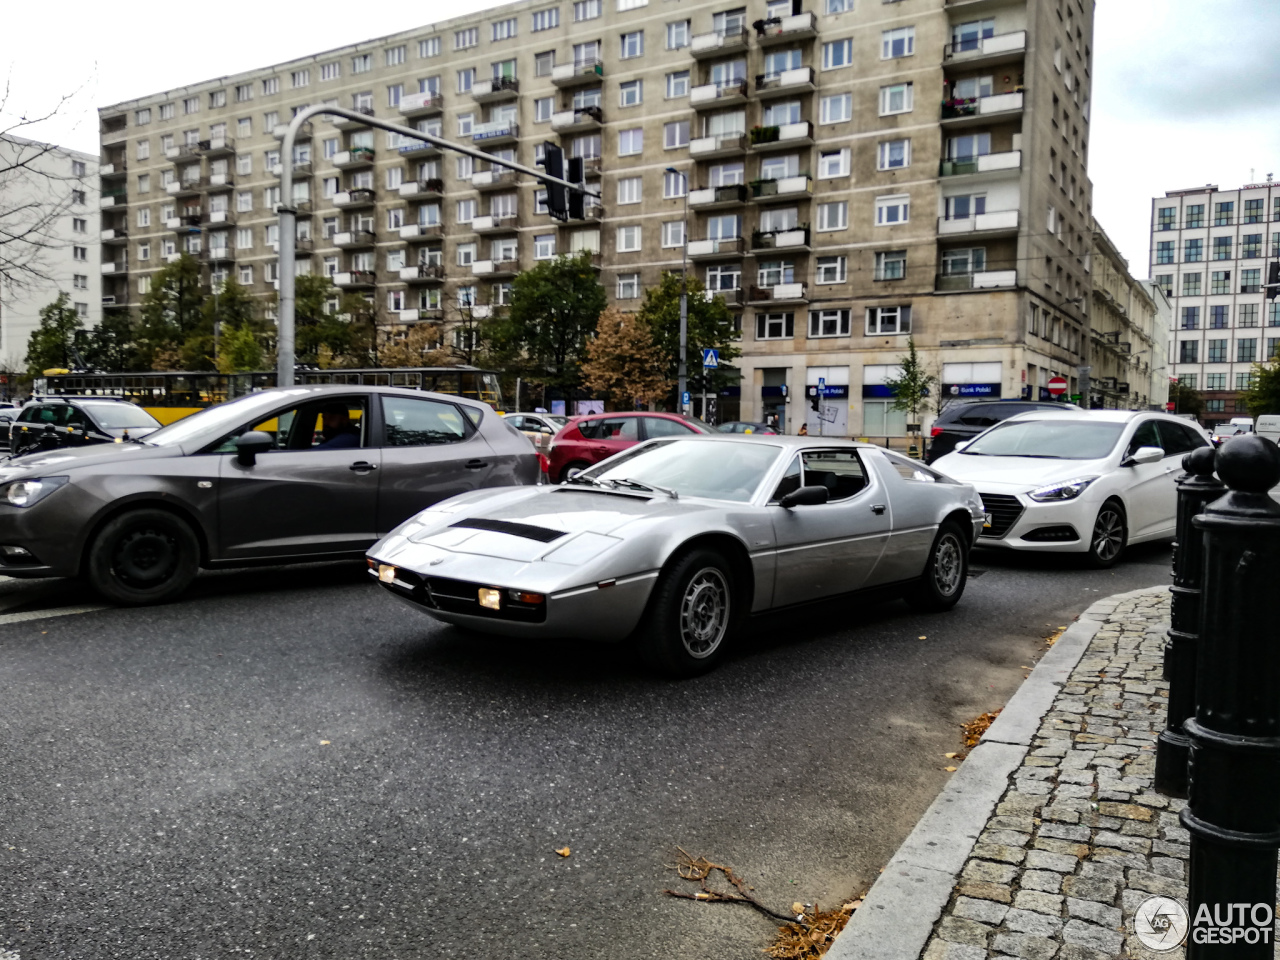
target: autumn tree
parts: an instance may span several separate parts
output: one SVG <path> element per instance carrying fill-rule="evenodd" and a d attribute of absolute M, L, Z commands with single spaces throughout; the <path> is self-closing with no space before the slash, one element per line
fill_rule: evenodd
<path fill-rule="evenodd" d="M 411 325 L 403 337 L 389 342 L 379 350 L 379 364 L 385 367 L 415 367 L 448 365 L 449 353 L 439 347 L 441 334 L 438 325 L 427 322 Z"/>
<path fill-rule="evenodd" d="M 75 365 L 76 337 L 82 330 L 82 321 L 74 308 L 69 305 L 69 294 L 61 293 L 54 302 L 41 309 L 39 325 L 30 335 L 25 360 L 29 376 L 38 376 L 47 368 L 69 368 Z"/>
<path fill-rule="evenodd" d="M 663 399 L 670 393 L 670 383 L 666 369 L 668 360 L 655 341 L 650 326 L 636 315 L 622 313 L 611 307 L 601 314 L 595 334 L 586 347 L 588 360 L 583 364 L 584 385 L 593 392 L 604 396 L 610 408 L 616 410 L 632 410 Z"/>
<path fill-rule="evenodd" d="M 224 374 L 262 370 L 265 362 L 265 352 L 258 336 L 247 321 L 223 328 L 218 343 L 218 350 L 215 364 L 218 371 Z"/>
<path fill-rule="evenodd" d="M 1254 366 L 1250 386 L 1243 398 L 1251 416 L 1258 417 L 1263 415 L 1280 413 L 1280 360 L 1272 359 L 1266 363 Z M 1173 388 L 1171 384 L 1171 400 L 1173 396 Z"/>
<path fill-rule="evenodd" d="M 740 375 L 730 362 L 741 355 L 733 315 L 721 296 L 708 296 L 702 283 L 694 275 L 687 279 L 687 341 L 686 362 L 691 381 L 699 383 L 709 393 L 738 382 Z M 681 278 L 679 273 L 666 273 L 658 285 L 647 289 L 638 315 L 649 327 L 654 341 L 664 359 L 663 367 L 668 383 L 668 394 L 673 398 L 678 376 Z M 702 365 L 703 350 L 708 348 L 719 350 L 720 367 L 705 371 Z"/>
<path fill-rule="evenodd" d="M 907 353 L 899 358 L 898 364 L 900 371 L 897 376 L 889 378 L 886 382 L 892 394 L 892 409 L 907 412 L 910 417 L 909 423 L 920 423 L 920 411 L 927 408 L 927 402 L 931 389 L 937 386 L 939 379 L 927 370 L 917 351 L 913 337 L 909 337 L 907 343 Z"/>

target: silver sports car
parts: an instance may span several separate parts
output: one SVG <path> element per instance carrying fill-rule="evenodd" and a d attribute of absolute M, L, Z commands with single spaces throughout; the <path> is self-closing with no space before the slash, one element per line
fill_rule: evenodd
<path fill-rule="evenodd" d="M 982 504 L 974 488 L 874 445 L 805 437 L 696 437 L 650 441 L 611 457 L 561 485 L 480 490 L 453 497 L 419 513 L 376 544 L 368 553 L 369 573 L 393 594 L 443 621 L 486 632 L 522 637 L 548 636 L 613 641 L 634 638 L 651 664 L 673 675 L 693 675 L 715 666 L 735 628 L 750 614 L 864 590 L 896 591 L 924 610 L 945 610 L 955 605 L 965 588 L 969 549 L 985 522 Z"/>

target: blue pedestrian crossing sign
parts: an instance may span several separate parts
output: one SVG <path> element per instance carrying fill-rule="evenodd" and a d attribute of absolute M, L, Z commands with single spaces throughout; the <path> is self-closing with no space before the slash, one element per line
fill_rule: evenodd
<path fill-rule="evenodd" d="M 688 406 L 691 402 L 691 396 L 689 391 L 685 391 L 682 395 L 682 404 Z"/>
<path fill-rule="evenodd" d="M 704 348 L 702 351 L 704 369 L 718 368 L 719 362 L 718 350 L 711 348 Z"/>

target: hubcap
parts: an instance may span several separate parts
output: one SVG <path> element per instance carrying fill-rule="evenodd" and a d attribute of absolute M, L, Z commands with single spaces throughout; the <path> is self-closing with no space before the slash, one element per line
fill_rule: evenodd
<path fill-rule="evenodd" d="M 955 535 L 947 533 L 940 541 L 937 548 L 933 573 L 935 584 L 940 594 L 949 597 L 960 587 L 963 570 L 963 554 L 961 546 Z"/>
<path fill-rule="evenodd" d="M 727 630 L 730 606 L 728 583 L 721 571 L 713 567 L 707 567 L 697 572 L 687 585 L 681 604 L 679 626 L 682 644 L 689 655 L 697 659 L 702 659 L 710 655 L 718 648 Z"/>
<path fill-rule="evenodd" d="M 1123 522 L 1118 512 L 1111 508 L 1106 508 L 1099 515 L 1094 528 L 1093 546 L 1095 554 L 1103 561 L 1109 561 L 1115 558 L 1121 551 L 1123 544 Z"/>
<path fill-rule="evenodd" d="M 118 578 L 131 586 L 142 588 L 156 587 L 168 580 L 176 567 L 178 551 L 175 538 L 165 531 L 149 527 L 139 527 L 128 531 L 118 540 L 113 558 L 113 571 Z"/>

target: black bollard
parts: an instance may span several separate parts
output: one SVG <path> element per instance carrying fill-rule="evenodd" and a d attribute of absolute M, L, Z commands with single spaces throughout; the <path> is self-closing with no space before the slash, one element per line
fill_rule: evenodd
<path fill-rule="evenodd" d="M 1165 649 L 1165 677 L 1170 683 L 1166 727 L 1157 740 L 1154 784 L 1156 791 L 1166 796 L 1185 798 L 1187 794 L 1187 765 L 1190 742 L 1183 728 L 1183 722 L 1194 714 L 1196 646 L 1200 630 L 1201 587 L 1203 572 L 1203 537 L 1192 525 L 1192 518 L 1200 514 L 1208 503 L 1219 498 L 1227 489 L 1214 477 L 1215 449 L 1207 446 L 1187 454 L 1182 461 L 1185 474 L 1178 479 L 1176 536 L 1171 593 L 1171 627 Z"/>
<path fill-rule="evenodd" d="M 1180 819 L 1191 835 L 1190 850 L 1188 960 L 1272 958 L 1278 850 L 1280 846 L 1280 646 L 1274 639 L 1274 591 L 1280 580 L 1280 506 L 1268 494 L 1280 479 L 1280 448 L 1258 437 L 1241 437 L 1230 441 L 1217 452 L 1217 472 L 1230 490 L 1191 521 L 1204 537 L 1204 569 L 1200 639 L 1197 643 L 1195 713 L 1184 725 L 1190 739 L 1189 802 Z"/>

